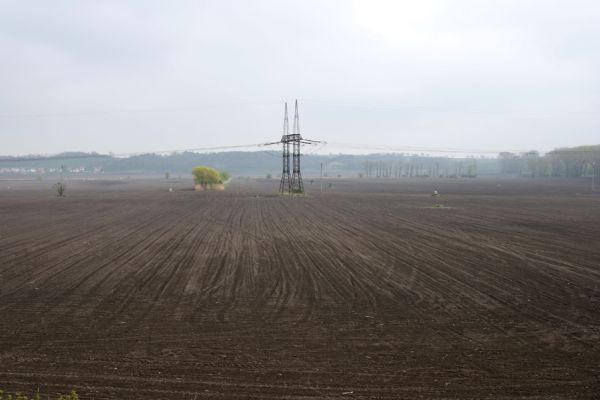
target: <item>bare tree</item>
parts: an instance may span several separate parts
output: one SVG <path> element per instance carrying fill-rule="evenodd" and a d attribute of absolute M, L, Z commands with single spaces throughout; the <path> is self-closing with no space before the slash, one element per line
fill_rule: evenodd
<path fill-rule="evenodd" d="M 58 197 L 65 197 L 66 188 L 66 184 L 62 183 L 63 182 L 59 182 L 53 185 L 53 189 L 56 191 Z"/>

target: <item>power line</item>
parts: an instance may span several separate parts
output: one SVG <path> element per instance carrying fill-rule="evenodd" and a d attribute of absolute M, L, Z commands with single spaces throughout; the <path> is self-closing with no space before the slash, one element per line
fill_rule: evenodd
<path fill-rule="evenodd" d="M 314 142 L 303 139 L 301 144 L 318 144 L 319 146 L 310 152 L 315 155 L 317 151 L 330 146 L 340 148 L 361 150 L 364 154 L 365 150 L 369 150 L 390 153 L 407 153 L 411 154 L 420 153 L 461 154 L 495 154 L 506 153 L 521 154 L 528 153 L 536 150 L 530 149 L 501 149 L 467 148 L 434 147 L 412 146 L 401 146 L 370 144 L 345 143 L 341 142 Z M 218 151 L 240 149 L 260 149 L 275 145 L 280 145 L 282 142 L 271 142 L 267 143 L 260 143 L 189 148 L 183 149 L 120 153 L 100 154 L 96 153 L 88 154 L 72 155 L 66 154 L 22 156 L 23 157 L 0 157 L 0 162 L 40 161 L 58 159 L 81 159 L 115 157 L 118 158 L 124 158 L 143 155 L 155 154 L 159 155 L 183 153 L 188 152 L 201 152 Z M 579 154 L 584 153 L 594 153 L 600 151 L 593 148 L 576 148 L 558 148 L 551 150 L 537 151 L 541 154 L 546 154 L 553 152 L 564 154 L 569 153 Z"/>
<path fill-rule="evenodd" d="M 516 153 L 525 153 L 533 150 L 531 149 L 526 150 L 522 149 L 502 149 L 464 148 L 433 147 L 411 146 L 398 146 L 348 143 L 334 142 L 328 142 L 329 145 L 345 148 L 358 149 L 365 150 L 363 149 L 391 152 L 406 152 L 411 153 L 420 152 L 466 154 L 497 154 L 505 152 Z M 547 151 L 543 151 L 544 154 Z"/>
<path fill-rule="evenodd" d="M 242 148 L 265 147 L 271 145 L 271 143 L 260 143 L 258 144 L 234 145 L 180 149 L 176 150 L 163 150 L 139 152 L 121 153 L 99 154 L 95 153 L 91 154 L 71 155 L 63 155 L 59 154 L 43 156 L 45 155 L 39 155 L 19 157 L 12 157 L 0 158 L 0 162 L 29 161 L 37 161 L 59 159 L 76 159 L 99 158 L 105 158 L 110 157 L 123 158 L 153 154 L 159 155 L 166 154 L 172 154 L 188 152 L 197 152 L 238 149 Z"/>
<path fill-rule="evenodd" d="M 188 152 L 201 152 L 208 151 L 225 150 L 245 148 L 261 147 L 265 147 L 274 144 L 272 143 L 253 143 L 255 144 L 233 145 L 217 146 L 192 148 L 173 150 L 167 150 L 151 151 L 143 152 L 123 153 L 113 154 L 113 156 L 118 157 L 127 157 L 139 155 L 152 154 L 170 154 Z"/>

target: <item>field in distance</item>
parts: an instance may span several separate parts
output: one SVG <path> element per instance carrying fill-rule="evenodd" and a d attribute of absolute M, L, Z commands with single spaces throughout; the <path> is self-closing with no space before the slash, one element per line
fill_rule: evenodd
<path fill-rule="evenodd" d="M 75 388 L 82 399 L 202 399 L 330 399 L 569 398 L 594 399 L 600 391 L 600 193 L 591 193 L 588 180 L 530 179 L 500 180 L 326 180 L 321 193 L 319 180 L 305 179 L 307 197 L 277 197 L 278 180 L 234 179 L 225 192 L 193 192 L 191 180 L 116 179 L 68 181 L 67 198 L 54 197 L 50 182 L 0 180 L 0 389 L 54 394 Z"/>

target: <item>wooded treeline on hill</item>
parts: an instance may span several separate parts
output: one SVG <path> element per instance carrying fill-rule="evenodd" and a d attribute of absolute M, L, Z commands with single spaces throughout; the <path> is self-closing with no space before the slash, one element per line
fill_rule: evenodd
<path fill-rule="evenodd" d="M 499 154 L 500 173 L 507 174 L 517 174 L 535 177 L 576 177 L 587 176 L 600 173 L 600 145 L 582 146 L 556 149 L 542 156 L 536 150 L 521 154 L 508 153 L 504 152 Z"/>
<path fill-rule="evenodd" d="M 580 177 L 600 173 L 600 145 L 557 149 L 542 156 L 535 151 L 518 154 L 502 153 L 496 158 L 459 158 L 421 155 L 389 154 L 351 155 L 346 154 L 328 155 L 309 154 L 302 157 L 302 171 L 304 176 L 319 176 L 323 164 L 323 175 L 331 177 L 345 177 L 386 178 L 438 176 L 453 177 L 473 177 L 483 175 L 503 174 L 539 177 Z M 282 161 L 280 151 L 274 151 L 202 153 L 186 152 L 168 155 L 146 154 L 122 158 L 101 155 L 94 153 L 64 153 L 51 158 L 35 156 L 21 157 L 0 157 L 0 173 L 7 174 L 97 173 L 106 174 L 164 174 L 190 176 L 193 166 L 206 165 L 221 171 L 227 171 L 234 176 L 275 177 L 281 173 Z"/>

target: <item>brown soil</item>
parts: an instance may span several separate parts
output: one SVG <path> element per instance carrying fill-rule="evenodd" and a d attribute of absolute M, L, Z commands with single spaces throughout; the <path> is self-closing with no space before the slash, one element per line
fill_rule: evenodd
<path fill-rule="evenodd" d="M 67 198 L 53 198 L 50 182 L 0 182 L 0 388 L 50 394 L 76 389 L 83 399 L 131 398 L 136 399 L 468 399 L 596 399 L 600 392 L 600 195 L 591 193 L 586 180 L 335 181 L 320 194 L 319 183 L 307 184 L 307 197 L 276 197 L 277 181 L 234 180 L 225 192 L 193 192 L 188 182 L 128 180 L 116 186 L 96 181 L 68 182 Z"/>

